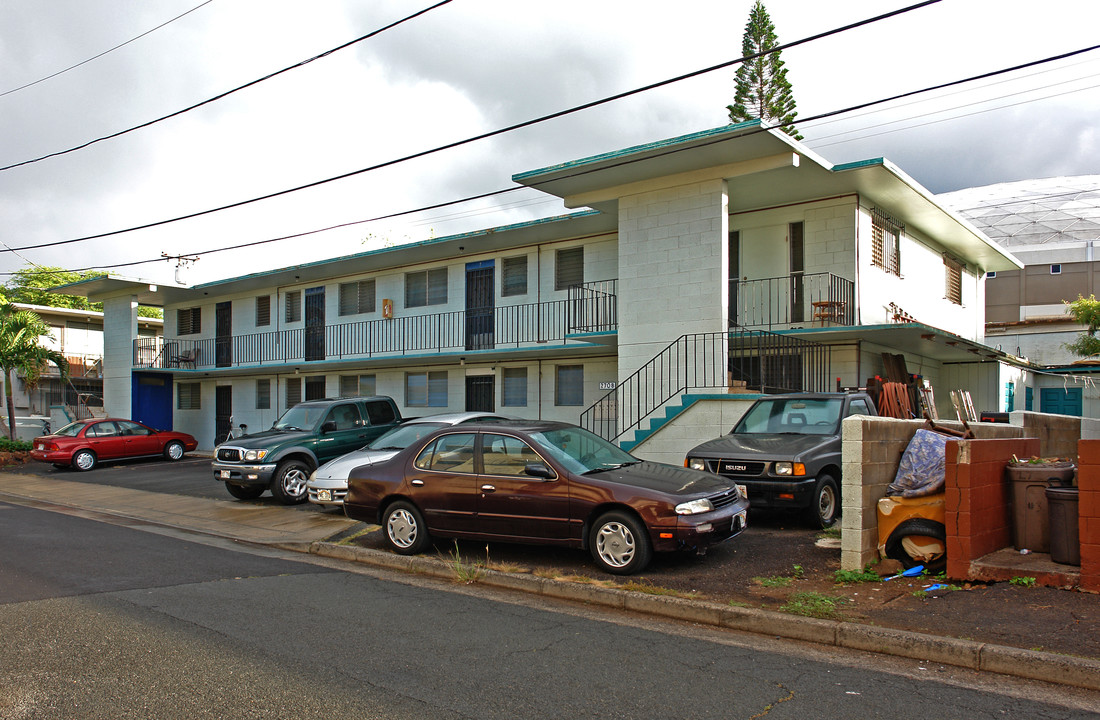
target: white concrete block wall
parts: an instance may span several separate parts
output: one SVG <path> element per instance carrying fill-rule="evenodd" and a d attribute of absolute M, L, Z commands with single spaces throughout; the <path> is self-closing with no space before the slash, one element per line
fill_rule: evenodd
<path fill-rule="evenodd" d="M 137 337 L 137 296 L 125 295 L 105 299 L 103 303 L 104 313 L 104 334 L 103 371 L 104 409 L 109 415 L 127 418 L 133 416 L 131 368 L 133 364 L 133 339 Z"/>
<path fill-rule="evenodd" d="M 893 303 L 917 321 L 942 329 L 971 340 L 980 341 L 984 334 L 984 282 L 978 278 L 974 265 L 965 266 L 961 278 L 963 305 L 957 305 L 946 298 L 946 274 L 942 248 L 934 244 L 912 227 L 906 227 L 900 236 L 900 277 L 872 265 L 872 220 L 870 208 L 862 208 L 859 221 L 859 281 L 857 287 L 861 324 L 874 325 L 893 322 L 888 306 Z"/>
<path fill-rule="evenodd" d="M 418 417 L 465 410 L 465 376 L 490 372 L 495 378 L 496 412 L 521 418 L 553 420 L 577 423 L 581 412 L 609 391 L 600 388 L 600 383 L 613 383 L 616 378 L 616 362 L 612 356 L 601 358 L 557 358 L 552 361 L 520 361 L 504 363 L 426 364 L 411 367 L 365 368 L 324 373 L 327 397 L 339 396 L 339 379 L 341 375 L 375 375 L 376 393 L 392 397 L 404 417 Z M 194 410 L 175 410 L 175 429 L 193 434 L 199 441 L 199 449 L 212 450 L 216 385 L 232 385 L 233 425 L 245 423 L 252 432 L 265 430 L 286 410 L 286 380 L 297 378 L 304 384 L 307 378 L 317 377 L 320 373 L 301 374 L 284 373 L 204 380 L 177 374 L 175 382 L 199 382 L 201 386 L 201 408 Z M 448 393 L 446 406 L 406 406 L 406 376 L 407 372 L 446 372 Z M 555 406 L 556 369 L 557 365 L 584 365 L 584 404 L 579 406 Z M 528 372 L 527 404 L 523 406 L 503 406 L 503 367 L 525 367 Z M 271 380 L 271 409 L 256 409 L 256 381 L 259 377 Z M 177 407 L 177 390 L 174 385 L 173 408 Z"/>
<path fill-rule="evenodd" d="M 677 416 L 674 421 L 663 426 L 630 451 L 634 455 L 642 459 L 682 466 L 688 451 L 699 444 L 728 433 L 748 408 L 759 396 L 755 394 L 743 394 L 720 400 L 703 399 L 694 403 Z"/>
<path fill-rule="evenodd" d="M 683 334 L 723 331 L 726 327 L 728 244 L 728 201 L 725 181 L 711 180 L 624 197 L 619 200 L 618 268 L 619 272 L 619 380 L 625 379 L 652 359 L 659 351 Z"/>

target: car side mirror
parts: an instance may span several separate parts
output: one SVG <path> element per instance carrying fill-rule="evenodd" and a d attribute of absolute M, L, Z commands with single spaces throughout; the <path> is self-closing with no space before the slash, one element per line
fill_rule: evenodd
<path fill-rule="evenodd" d="M 548 466 L 541 462 L 526 463 L 524 472 L 529 476 L 547 479 L 555 479 L 556 475 Z"/>
<path fill-rule="evenodd" d="M 336 431 L 337 425 L 335 421 L 325 421 L 322 425 L 320 430 L 322 434 Z"/>

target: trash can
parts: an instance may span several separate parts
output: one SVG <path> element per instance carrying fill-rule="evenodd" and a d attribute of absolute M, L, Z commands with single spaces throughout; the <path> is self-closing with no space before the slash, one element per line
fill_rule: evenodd
<path fill-rule="evenodd" d="M 1027 549 L 1033 552 L 1049 553 L 1049 514 L 1046 491 L 1049 486 L 1062 486 L 1072 482 L 1074 466 L 1071 462 L 1049 463 L 1024 463 L 1006 466 L 1006 475 L 1011 483 L 1012 525 L 1012 542 L 1017 550 Z"/>
<path fill-rule="evenodd" d="M 1056 563 L 1080 566 L 1079 515 L 1079 503 L 1078 487 L 1050 487 L 1045 492 L 1049 510 L 1049 535 L 1051 560 Z"/>

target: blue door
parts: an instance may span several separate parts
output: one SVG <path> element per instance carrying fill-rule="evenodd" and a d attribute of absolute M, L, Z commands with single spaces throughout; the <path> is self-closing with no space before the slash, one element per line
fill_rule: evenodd
<path fill-rule="evenodd" d="M 1082 394 L 1082 388 L 1040 388 L 1040 412 L 1081 417 L 1083 411 Z"/>
<path fill-rule="evenodd" d="M 151 373 L 132 373 L 132 419 L 160 430 L 173 430 L 173 376 L 169 374 Z"/>

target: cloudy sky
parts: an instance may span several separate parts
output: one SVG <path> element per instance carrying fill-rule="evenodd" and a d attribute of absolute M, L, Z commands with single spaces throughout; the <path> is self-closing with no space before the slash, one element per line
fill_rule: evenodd
<path fill-rule="evenodd" d="M 495 198 L 368 223 L 361 221 L 512 187 L 511 175 L 582 157 L 725 125 L 734 89 L 732 67 L 509 133 L 272 199 L 151 228 L 47 247 L 32 247 L 119 231 L 218 208 L 357 171 L 735 59 L 752 0 L 555 0 L 454 0 L 393 29 L 170 120 L 72 152 L 0 171 L 0 273 L 36 264 L 78 269 L 104 266 L 114 273 L 169 283 L 177 268 L 161 254 L 197 256 L 182 278 L 192 284 L 565 212 L 559 201 L 526 189 Z M 316 56 L 435 4 L 431 0 L 3 0 L 0 20 L 0 167 L 36 160 L 157 119 Z M 887 157 L 933 192 L 1038 177 L 1100 173 L 1100 56 L 1099 50 L 989 80 L 799 126 L 807 145 L 832 163 Z M 1100 4 L 1094 0 L 946 0 L 902 15 L 790 49 L 783 53 L 802 119 L 1100 44 Z M 766 0 L 781 43 L 795 41 L 913 4 L 904 0 Z M 210 251 L 339 225 L 347 227 L 238 250 Z"/>

